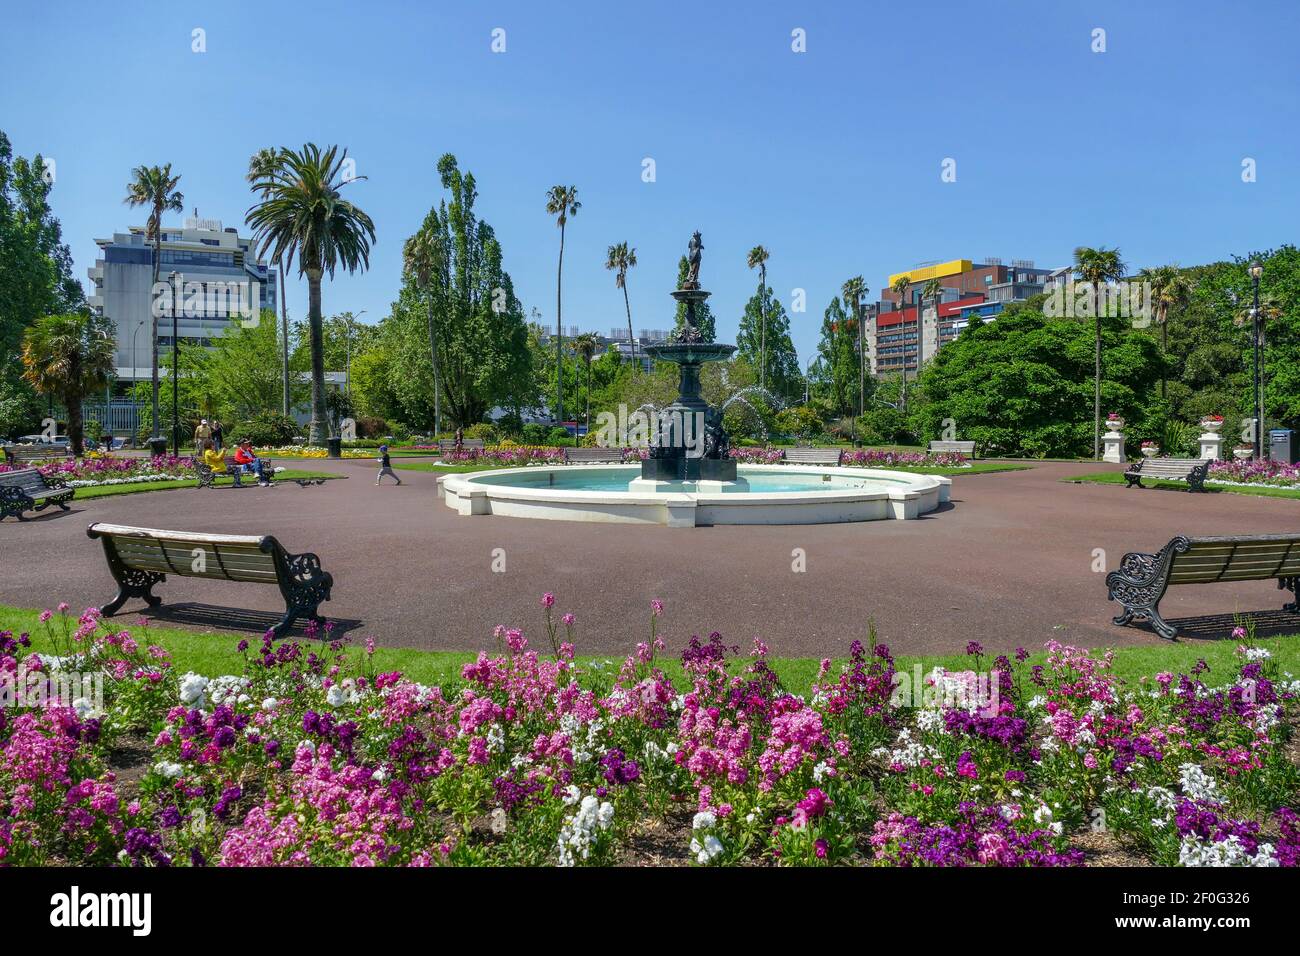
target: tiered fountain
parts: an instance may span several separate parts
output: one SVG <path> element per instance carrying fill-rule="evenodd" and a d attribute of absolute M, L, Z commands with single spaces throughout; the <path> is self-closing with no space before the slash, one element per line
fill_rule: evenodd
<path fill-rule="evenodd" d="M 723 410 L 710 406 L 700 394 L 700 374 L 703 364 L 727 360 L 737 347 L 705 341 L 696 321 L 698 308 L 710 295 L 698 285 L 702 240 L 696 231 L 688 247 L 688 273 L 680 288 L 671 293 L 686 309 L 684 322 L 667 344 L 645 347 L 645 355 L 680 367 L 679 397 L 656 414 L 648 454 L 639 467 L 634 464 L 580 464 L 505 469 L 446 476 L 438 480 L 446 505 L 462 515 L 500 515 L 525 518 L 668 525 L 672 527 L 747 524 L 803 524 L 917 518 L 949 501 L 950 478 L 862 468 L 746 464 L 738 469 L 723 422 Z"/>
<path fill-rule="evenodd" d="M 703 246 L 700 232 L 695 232 L 688 246 L 688 273 L 680 288 L 670 294 L 686 307 L 684 323 L 665 344 L 644 347 L 645 355 L 680 366 L 679 394 L 676 400 L 659 412 L 648 456 L 642 463 L 641 477 L 628 483 L 631 491 L 664 492 L 691 490 L 719 492 L 747 488 L 745 479 L 737 477 L 737 464 L 730 456 L 730 440 L 723 426 L 722 412 L 708 404 L 700 394 L 700 374 L 703 364 L 729 359 L 737 346 L 706 341 L 696 322 L 696 308 L 711 295 L 700 287 L 698 278 Z"/>

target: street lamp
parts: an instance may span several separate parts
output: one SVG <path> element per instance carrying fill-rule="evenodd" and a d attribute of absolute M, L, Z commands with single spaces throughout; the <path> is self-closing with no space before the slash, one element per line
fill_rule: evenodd
<path fill-rule="evenodd" d="M 178 274 L 175 270 L 169 273 L 169 281 L 172 285 L 173 292 L 172 299 L 173 364 L 172 377 L 173 406 L 172 453 L 175 458 L 179 458 L 179 417 L 178 394 L 179 362 L 179 351 L 177 292 L 177 282 Z"/>
<path fill-rule="evenodd" d="M 1263 422 L 1262 418 L 1263 410 L 1261 368 L 1261 354 L 1262 350 L 1261 335 L 1261 318 L 1259 291 L 1263 267 L 1259 260 L 1253 260 L 1247 268 L 1252 281 L 1253 291 L 1253 306 L 1252 310 L 1253 328 L 1253 359 L 1255 443 L 1254 457 L 1258 461 L 1263 459 Z"/>

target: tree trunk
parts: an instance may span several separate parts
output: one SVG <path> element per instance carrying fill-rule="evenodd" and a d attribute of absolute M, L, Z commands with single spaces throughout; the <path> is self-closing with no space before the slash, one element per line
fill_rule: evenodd
<path fill-rule="evenodd" d="M 626 287 L 626 274 L 624 274 L 622 284 L 625 300 L 625 307 L 627 316 L 629 335 L 629 342 L 631 349 L 633 362 L 636 363 L 636 348 L 635 339 L 633 334 L 632 319 L 630 311 L 630 304 Z"/>
<path fill-rule="evenodd" d="M 159 392 L 160 388 L 159 375 L 158 324 L 157 311 L 151 298 L 151 396 L 152 438 L 156 439 L 160 437 L 159 426 L 160 417 L 159 406 Z M 151 290 L 151 297 L 159 281 L 160 261 L 161 216 L 155 231 L 153 277 L 153 286 Z M 173 289 L 172 307 L 173 311 L 180 305 L 175 300 L 175 289 Z"/>
<path fill-rule="evenodd" d="M 557 327 L 556 348 L 557 370 L 557 390 L 556 419 L 557 425 L 562 427 L 563 419 L 563 365 L 562 342 L 562 269 L 565 233 L 565 225 L 561 223 L 561 241 L 557 272 Z"/>
<path fill-rule="evenodd" d="M 311 404 L 312 410 L 309 428 L 309 444 L 320 447 L 325 445 L 328 434 L 328 426 L 325 391 L 325 376 L 323 346 L 323 324 L 321 306 L 321 269 L 308 269 L 309 295 L 309 324 L 311 367 Z"/>
<path fill-rule="evenodd" d="M 435 329 L 435 321 L 432 296 L 430 294 L 427 309 L 427 318 L 430 340 L 431 354 L 434 382 L 434 430 L 435 436 L 440 430 L 440 387 L 439 361 Z"/>
<path fill-rule="evenodd" d="M 865 348 L 865 339 L 860 304 L 855 302 L 854 306 L 855 316 L 858 328 L 859 376 L 859 399 L 858 414 L 859 418 L 864 414 L 865 394 L 865 367 L 866 363 Z"/>
<path fill-rule="evenodd" d="M 289 324 L 287 314 L 287 295 L 285 287 L 285 274 L 282 260 L 277 258 L 277 265 L 279 272 L 279 292 L 282 320 L 283 395 L 283 415 L 287 418 L 292 416 L 292 408 L 289 361 Z"/>
<path fill-rule="evenodd" d="M 1094 406 L 1094 460 L 1101 460 L 1101 424 L 1100 401 L 1100 381 L 1102 362 L 1102 333 L 1099 298 L 1094 290 L 1095 336 Z"/>
<path fill-rule="evenodd" d="M 1167 360 L 1167 313 L 1162 315 L 1161 328 L 1161 341 L 1162 359 Z M 1167 399 L 1167 389 L 1166 372 L 1162 369 L 1161 380 L 1161 396 L 1162 400 Z"/>
<path fill-rule="evenodd" d="M 67 420 L 68 434 L 73 455 L 79 458 L 84 455 L 84 429 L 82 413 L 82 396 L 78 394 L 69 394 L 62 397 L 67 409 Z"/>
<path fill-rule="evenodd" d="M 760 302 L 761 317 L 760 322 L 761 329 L 760 338 L 760 387 L 766 390 L 766 352 L 765 343 L 767 306 L 766 308 L 767 293 L 765 265 L 760 265 L 760 272 L 761 291 Z"/>

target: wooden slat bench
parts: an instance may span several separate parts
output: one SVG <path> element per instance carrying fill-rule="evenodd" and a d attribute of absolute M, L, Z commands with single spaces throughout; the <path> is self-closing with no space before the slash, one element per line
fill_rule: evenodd
<path fill-rule="evenodd" d="M 37 468 L 27 468 L 18 470 L 0 473 L 0 521 L 11 515 L 22 521 L 26 520 L 23 514 L 24 510 L 41 511 L 52 505 L 56 505 L 64 511 L 70 510 L 65 502 L 75 497 L 75 489 L 68 487 L 62 478 L 45 476 Z"/>
<path fill-rule="evenodd" d="M 577 448 L 565 447 L 563 451 L 566 464 L 579 463 L 621 463 L 623 459 L 623 449 L 610 447 L 581 447 Z"/>
<path fill-rule="evenodd" d="M 481 452 L 485 450 L 485 441 L 482 439 L 464 439 L 461 443 L 460 451 L 465 452 Z M 447 439 L 440 439 L 438 443 L 440 455 L 451 454 L 456 453 L 456 441 Z"/>
<path fill-rule="evenodd" d="M 201 458 L 196 456 L 194 460 L 198 482 L 197 488 L 214 488 L 217 477 L 233 477 L 233 487 L 242 487 L 242 479 L 246 473 L 256 480 L 256 474 L 251 472 L 245 473 L 236 461 L 233 456 L 225 456 L 222 470 L 215 470 L 209 467 Z M 269 482 L 273 482 L 273 473 L 268 467 L 265 478 Z"/>
<path fill-rule="evenodd" d="M 1156 554 L 1135 552 L 1124 555 L 1119 570 L 1107 574 L 1108 599 L 1119 601 L 1124 610 L 1112 620 L 1118 625 L 1129 624 L 1135 617 L 1148 619 L 1158 634 L 1171 640 L 1176 638 L 1177 629 L 1163 621 L 1158 612 L 1158 605 L 1168 587 L 1177 585 L 1276 579 L 1278 588 L 1291 591 L 1294 599 L 1300 579 L 1300 533 L 1190 538 L 1178 535 Z M 1284 604 L 1283 610 L 1298 612 L 1297 601 Z"/>
<path fill-rule="evenodd" d="M 1126 487 L 1145 487 L 1140 483 L 1143 477 L 1152 479 L 1186 481 L 1189 492 L 1204 491 L 1204 484 L 1211 461 L 1202 459 L 1184 459 L 1165 457 L 1141 459 L 1131 464 L 1124 474 L 1127 483 Z"/>
<path fill-rule="evenodd" d="M 841 463 L 842 455 L 842 449 L 834 448 L 803 446 L 797 446 L 784 449 L 783 459 L 786 463 L 837 466 Z"/>
<path fill-rule="evenodd" d="M 167 574 L 278 586 L 286 604 L 286 613 L 271 630 L 277 639 L 287 632 L 300 616 L 322 624 L 324 620 L 317 611 L 320 603 L 330 600 L 333 577 L 321 569 L 319 558 L 313 553 L 289 554 L 273 536 L 224 535 L 171 531 L 94 522 L 87 529 L 88 537 L 101 540 L 110 570 L 119 586 L 118 594 L 99 610 L 106 616 L 114 615 L 129 598 L 138 597 L 154 608 L 162 599 L 152 593 L 153 586 L 166 580 Z"/>
<path fill-rule="evenodd" d="M 970 459 L 975 459 L 975 441 L 952 441 L 936 440 L 929 443 L 928 450 L 930 454 L 960 454 Z"/>
<path fill-rule="evenodd" d="M 5 461 L 10 464 L 18 464 L 40 460 L 63 460 L 73 457 L 70 447 L 64 445 L 48 444 L 20 444 L 16 445 L 4 445 Z"/>

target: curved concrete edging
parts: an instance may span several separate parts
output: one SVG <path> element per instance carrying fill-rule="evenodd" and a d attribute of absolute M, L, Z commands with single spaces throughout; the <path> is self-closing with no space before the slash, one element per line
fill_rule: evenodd
<path fill-rule="evenodd" d="M 743 465 L 741 474 L 790 473 L 829 475 L 886 481 L 899 487 L 884 489 L 837 489 L 826 491 L 723 493 L 699 492 L 655 493 L 628 491 L 586 491 L 504 485 L 475 481 L 483 477 L 516 474 L 521 470 L 512 468 L 438 477 L 439 494 L 448 506 L 464 516 L 488 514 L 550 520 L 653 524 L 682 527 L 734 524 L 814 524 L 914 518 L 934 510 L 950 500 L 951 478 L 864 468 L 769 465 Z M 570 472 L 574 469 L 609 470 L 618 466 L 592 464 L 526 468 L 530 475 L 549 470 Z"/>

